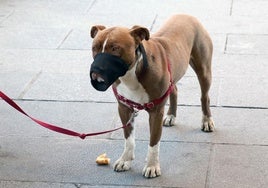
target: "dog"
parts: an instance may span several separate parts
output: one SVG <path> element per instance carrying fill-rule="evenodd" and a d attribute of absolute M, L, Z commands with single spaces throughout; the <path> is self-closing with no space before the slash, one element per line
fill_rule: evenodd
<path fill-rule="evenodd" d="M 91 66 L 90 73 L 91 82 L 94 88 L 100 91 L 104 91 L 112 85 L 116 97 L 118 101 L 118 109 L 120 118 L 123 125 L 129 125 L 124 128 L 125 146 L 124 150 L 121 156 L 114 164 L 114 170 L 118 172 L 130 170 L 131 163 L 134 158 L 135 142 L 134 125 L 135 113 L 135 109 L 145 109 L 149 114 L 150 141 L 149 142 L 146 164 L 142 172 L 144 177 L 149 178 L 153 178 L 161 175 L 159 159 L 160 140 L 162 131 L 162 126 L 173 126 L 175 122 L 177 107 L 177 88 L 175 84 L 180 80 L 185 73 L 190 63 L 198 78 L 201 89 L 201 104 L 203 115 L 201 129 L 205 132 L 213 132 L 215 128 L 210 109 L 209 91 L 212 79 L 211 64 L 213 49 L 212 41 L 208 33 L 197 19 L 188 15 L 172 15 L 158 31 L 150 36 L 149 29 L 136 25 L 131 28 L 119 27 L 115 27 L 107 28 L 101 25 L 96 25 L 91 27 L 90 35 L 93 39 L 92 48 L 93 62 Z M 166 117 L 164 119 L 164 107 L 168 97 L 170 102 Z"/>

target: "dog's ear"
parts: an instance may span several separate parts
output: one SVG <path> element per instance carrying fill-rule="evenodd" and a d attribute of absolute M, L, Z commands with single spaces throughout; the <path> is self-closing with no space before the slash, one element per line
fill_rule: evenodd
<path fill-rule="evenodd" d="M 96 26 L 92 26 L 90 33 L 91 37 L 93 38 L 97 35 L 98 31 L 104 30 L 106 27 L 102 25 L 94 25 Z"/>
<path fill-rule="evenodd" d="M 138 26 L 134 25 L 136 26 L 134 26 L 130 29 L 130 33 L 134 38 L 136 43 L 139 44 L 142 40 L 146 39 L 144 40 L 149 40 L 150 36 L 149 30 L 148 29 L 144 27 Z"/>

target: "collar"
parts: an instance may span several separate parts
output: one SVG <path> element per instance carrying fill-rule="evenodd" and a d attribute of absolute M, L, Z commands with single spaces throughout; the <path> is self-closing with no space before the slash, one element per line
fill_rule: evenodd
<path fill-rule="evenodd" d="M 136 63 L 142 62 L 142 66 L 141 71 L 139 74 L 138 79 L 139 80 L 141 79 L 142 75 L 144 75 L 148 67 L 148 61 L 146 52 L 144 47 L 142 43 L 140 43 L 136 50 L 136 54 L 137 58 Z"/>
<path fill-rule="evenodd" d="M 161 104 L 170 94 L 173 90 L 174 89 L 174 85 L 172 79 L 170 64 L 169 60 L 167 58 L 167 65 L 170 77 L 170 83 L 169 87 L 165 93 L 164 95 L 159 98 L 153 100 L 147 103 L 142 104 L 138 103 L 126 98 L 118 93 L 116 88 L 113 84 L 112 88 L 115 96 L 116 96 L 117 100 L 121 102 L 127 106 L 132 109 L 143 110 L 147 110 L 151 109 L 157 105 Z M 139 75 L 143 75 L 147 69 L 148 67 L 148 62 L 146 52 L 143 45 L 141 43 L 136 50 L 136 52 L 137 56 L 140 52 L 142 55 L 143 65 L 141 74 Z"/>

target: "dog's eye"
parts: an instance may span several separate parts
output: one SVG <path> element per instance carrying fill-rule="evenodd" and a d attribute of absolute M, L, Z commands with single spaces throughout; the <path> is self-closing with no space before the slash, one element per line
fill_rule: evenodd
<path fill-rule="evenodd" d="M 113 52 L 117 52 L 120 48 L 121 47 L 113 45 L 112 47 L 111 45 L 111 49 Z"/>
<path fill-rule="evenodd" d="M 92 51 L 94 52 L 95 50 L 95 52 L 99 50 L 100 49 L 100 45 L 98 44 L 94 44 L 92 47 Z"/>
<path fill-rule="evenodd" d="M 97 51 L 98 49 L 98 47 L 97 46 L 93 46 L 92 49 L 92 51 Z"/>

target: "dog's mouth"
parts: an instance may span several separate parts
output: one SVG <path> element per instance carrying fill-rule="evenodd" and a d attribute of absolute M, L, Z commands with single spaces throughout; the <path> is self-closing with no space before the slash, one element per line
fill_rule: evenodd
<path fill-rule="evenodd" d="M 91 83 L 95 89 L 97 89 L 99 91 L 104 91 L 108 89 L 108 87 L 112 84 L 108 82 L 106 77 L 104 76 L 106 75 L 103 75 L 97 72 L 93 71 L 91 73 L 90 71 Z"/>
<path fill-rule="evenodd" d="M 91 75 L 92 80 L 95 81 L 99 82 L 100 83 L 105 82 L 104 78 L 99 74 L 94 72 L 92 72 Z"/>

